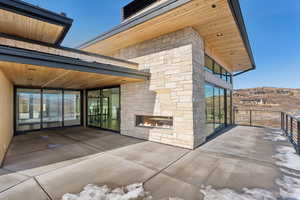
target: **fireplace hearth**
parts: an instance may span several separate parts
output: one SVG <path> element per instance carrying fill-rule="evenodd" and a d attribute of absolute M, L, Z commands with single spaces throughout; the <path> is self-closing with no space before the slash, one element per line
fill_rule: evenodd
<path fill-rule="evenodd" d="M 152 116 L 136 115 L 136 126 L 139 127 L 154 128 L 169 129 L 173 128 L 173 117 L 159 116 Z"/>

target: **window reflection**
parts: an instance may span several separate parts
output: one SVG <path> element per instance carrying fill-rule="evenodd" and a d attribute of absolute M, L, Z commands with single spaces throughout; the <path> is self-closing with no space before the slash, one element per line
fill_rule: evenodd
<path fill-rule="evenodd" d="M 65 126 L 81 125 L 81 95 L 80 91 L 59 90 L 51 89 L 38 89 L 20 88 L 16 88 L 16 129 L 17 133 L 27 131 L 38 130 L 44 128 L 53 128 Z"/>
<path fill-rule="evenodd" d="M 205 87 L 205 104 L 206 102 L 205 110 L 206 130 L 206 134 L 209 135 L 231 124 L 232 120 L 232 116 L 231 118 L 232 112 L 232 100 L 231 91 L 213 85 L 206 82 Z"/>
<path fill-rule="evenodd" d="M 23 131 L 40 129 L 41 127 L 41 96 L 41 90 L 39 89 L 33 89 L 17 88 L 16 93 L 16 124 L 16 130 L 19 131 Z"/>
<path fill-rule="evenodd" d="M 212 73 L 222 79 L 227 82 L 232 83 L 232 77 L 231 73 L 230 73 L 220 65 L 217 62 L 207 55 L 205 55 L 205 61 L 204 70 L 208 72 Z"/>
<path fill-rule="evenodd" d="M 120 129 L 120 89 L 121 88 L 117 87 L 116 88 L 112 88 L 95 90 L 88 91 L 88 125 L 110 130 L 119 131 Z"/>
<path fill-rule="evenodd" d="M 60 90 L 43 90 L 43 107 L 42 105 L 43 111 L 42 109 L 43 115 L 43 128 L 47 128 L 60 127 L 62 126 L 62 91 Z"/>
<path fill-rule="evenodd" d="M 81 97 L 80 91 L 65 91 L 64 94 L 64 126 L 69 126 L 80 125 L 81 123 L 81 114 L 80 116 L 81 110 L 81 102 L 80 95 Z"/>

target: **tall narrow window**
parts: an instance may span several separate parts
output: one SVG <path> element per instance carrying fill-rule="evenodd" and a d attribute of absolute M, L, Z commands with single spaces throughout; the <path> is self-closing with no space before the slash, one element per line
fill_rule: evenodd
<path fill-rule="evenodd" d="M 16 91 L 16 130 L 19 131 L 36 130 L 41 128 L 41 90 L 39 89 L 34 89 L 18 88 Z"/>
<path fill-rule="evenodd" d="M 43 117 L 42 115 L 43 124 L 43 128 L 49 128 L 60 127 L 63 125 L 62 122 L 62 91 L 60 90 L 43 90 L 43 95 L 42 102 L 43 104 L 42 109 Z"/>
<path fill-rule="evenodd" d="M 205 71 L 211 72 L 209 73 L 213 73 L 213 68 L 214 62 L 209 56 L 205 55 L 205 69 L 204 67 Z"/>
<path fill-rule="evenodd" d="M 220 126 L 223 127 L 225 126 L 225 119 L 226 115 L 225 117 L 226 112 L 225 99 L 225 90 L 222 88 L 220 88 Z"/>
<path fill-rule="evenodd" d="M 219 129 L 221 124 L 220 123 L 220 117 L 221 119 L 220 114 L 220 88 L 216 87 L 214 87 L 214 112 L 215 124 L 215 128 L 216 130 Z"/>
<path fill-rule="evenodd" d="M 205 110 L 206 128 L 206 134 L 209 135 L 213 133 L 214 131 L 214 102 L 213 104 L 214 98 L 214 87 L 212 85 L 208 84 L 206 84 L 205 87 L 205 100 L 206 106 Z"/>
<path fill-rule="evenodd" d="M 64 126 L 69 126 L 80 125 L 81 123 L 81 98 L 80 91 L 64 91 Z"/>

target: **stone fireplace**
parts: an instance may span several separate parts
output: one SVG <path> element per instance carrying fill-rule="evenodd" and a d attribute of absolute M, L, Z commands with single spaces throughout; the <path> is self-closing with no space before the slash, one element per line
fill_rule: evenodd
<path fill-rule="evenodd" d="M 136 126 L 139 127 L 153 128 L 168 129 L 172 129 L 173 127 L 173 117 L 159 116 L 152 116 L 136 115 Z"/>

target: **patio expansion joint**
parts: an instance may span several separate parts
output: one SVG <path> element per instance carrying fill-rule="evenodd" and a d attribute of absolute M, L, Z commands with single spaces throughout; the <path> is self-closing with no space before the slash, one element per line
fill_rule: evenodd
<path fill-rule="evenodd" d="M 51 198 L 51 196 L 49 194 L 43 187 L 36 178 L 36 177 L 31 178 L 34 180 L 41 189 L 46 195 L 49 199 L 49 200 L 53 200 L 53 198 Z"/>
<path fill-rule="evenodd" d="M 11 189 L 29 180 L 33 178 L 32 177 L 28 177 L 27 179 L 21 181 L 16 184 L 12 185 L 11 186 L 6 188 L 7 189 L 1 190 L 0 189 L 0 193 L 2 193 Z"/>
<path fill-rule="evenodd" d="M 184 153 L 178 158 L 173 161 L 171 161 L 168 165 L 152 175 L 152 176 L 145 180 L 143 183 L 144 184 L 146 183 L 155 177 L 160 174 L 167 169 L 182 159 L 190 153 L 194 152 L 192 151 L 188 151 Z"/>

